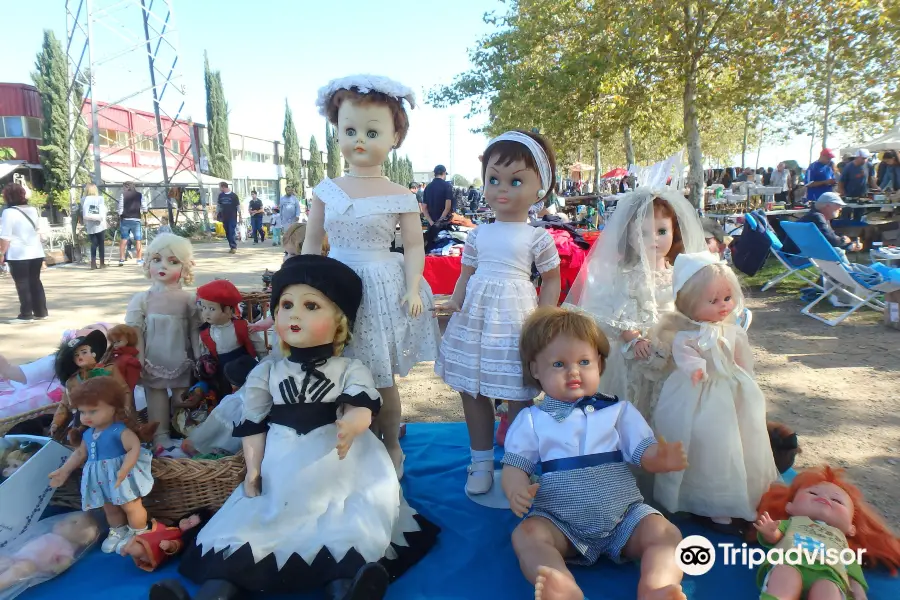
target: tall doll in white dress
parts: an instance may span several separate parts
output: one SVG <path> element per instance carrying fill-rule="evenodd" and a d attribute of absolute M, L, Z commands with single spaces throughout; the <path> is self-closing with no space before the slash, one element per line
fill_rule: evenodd
<path fill-rule="evenodd" d="M 653 344 L 649 334 L 661 315 L 674 309 L 672 286 L 672 265 L 681 252 L 700 252 L 706 248 L 702 226 L 695 210 L 679 191 L 643 187 L 620 198 L 600 237 L 591 250 L 563 306 L 582 310 L 593 316 L 610 341 L 609 365 L 600 380 L 600 392 L 629 400 L 649 422 L 665 374 L 659 371 L 666 363 L 666 359 Z"/>
<path fill-rule="evenodd" d="M 753 378 L 753 357 L 745 331 L 736 321 L 743 308 L 743 298 L 738 280 L 730 267 L 709 251 L 678 256 L 674 266 L 675 311 L 664 316 L 654 331 L 654 338 L 670 347 L 675 368 L 665 381 L 651 421 L 657 434 L 673 442 L 683 442 L 690 466 L 683 471 L 656 475 L 654 489 L 654 498 L 670 512 L 683 511 L 711 518 L 714 522 L 725 525 L 738 518 L 754 522 L 758 504 L 763 494 L 778 477 L 767 431 L 765 397 Z"/>
<path fill-rule="evenodd" d="M 399 148 L 407 134 L 409 124 L 403 101 L 414 107 L 416 98 L 410 89 L 385 77 L 358 75 L 332 81 L 320 90 L 317 104 L 320 112 L 335 126 L 342 155 L 351 167 L 344 177 L 323 180 L 314 190 L 303 254 L 319 254 L 326 232 L 330 243 L 329 255 L 350 266 L 363 280 L 363 299 L 353 332 L 353 340 L 344 351 L 346 356 L 359 359 L 371 371 L 383 402 L 375 424 L 400 476 L 403 458 L 399 442 L 401 406 L 394 375 L 405 376 L 417 362 L 435 360 L 440 332 L 433 311 L 433 293 L 422 275 L 425 263 L 424 242 L 416 197 L 405 187 L 392 183 L 381 174 L 381 167 L 391 150 Z M 404 253 L 390 252 L 398 223 L 401 231 Z"/>
<path fill-rule="evenodd" d="M 482 157 L 484 197 L 496 214 L 496 222 L 482 225 L 469 233 L 462 258 L 462 270 L 451 299 L 451 307 L 458 311 L 451 317 L 444 334 L 435 371 L 451 387 L 461 393 L 470 442 L 472 463 L 468 469 L 466 491 L 471 495 L 487 494 L 494 484 L 493 437 L 494 415 L 493 399 L 509 400 L 509 422 L 540 392 L 524 382 L 519 353 L 519 338 L 524 322 L 537 306 L 556 306 L 560 292 L 560 259 L 553 239 L 545 229 L 533 227 L 527 223 L 529 208 L 539 199 L 544 199 L 555 187 L 555 158 L 549 143 L 537 134 L 511 130 L 490 141 Z M 542 278 L 539 300 L 530 277 L 533 262 Z"/>
<path fill-rule="evenodd" d="M 172 391 L 173 398 L 180 399 L 190 385 L 193 364 L 200 352 L 199 319 L 195 294 L 182 289 L 182 284 L 192 285 L 193 281 L 193 253 L 191 241 L 173 234 L 159 234 L 145 251 L 144 274 L 152 282 L 149 290 L 135 294 L 128 304 L 125 322 L 140 331 L 138 347 L 142 369 L 140 383 L 145 390 L 149 422 L 159 422 L 153 444 L 167 448 L 174 445 L 169 436 L 170 432 L 171 402 L 168 389 Z"/>
<path fill-rule="evenodd" d="M 272 279 L 272 305 L 285 359 L 266 359 L 249 373 L 243 389 L 243 417 L 233 433 L 242 439 L 247 469 L 245 480 L 199 533 L 182 560 L 179 572 L 201 585 L 194 600 L 240 600 L 255 592 L 295 594 L 324 588 L 327 600 L 382 600 L 389 582 L 417 562 L 435 543 L 438 528 L 413 511 L 403 498 L 396 472 L 386 449 L 369 428 L 382 403 L 370 373 L 360 360 L 340 356 L 351 330 L 364 292 L 362 280 L 346 265 L 322 255 L 303 255 L 288 260 Z M 154 600 L 184 600 L 189 597 L 179 581 L 170 580 L 156 584 L 149 595 Z"/>

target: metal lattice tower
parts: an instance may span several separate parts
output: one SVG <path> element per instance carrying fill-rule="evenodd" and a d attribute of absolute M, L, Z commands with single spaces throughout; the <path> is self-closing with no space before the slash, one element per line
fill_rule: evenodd
<path fill-rule="evenodd" d="M 199 150 L 191 122 L 183 122 L 186 90 L 179 68 L 178 42 L 173 10 L 174 0 L 66 0 L 67 36 L 69 129 L 70 189 L 74 186 L 76 173 L 86 167 L 88 153 L 93 145 L 93 182 L 102 187 L 101 166 L 117 171 L 129 179 L 143 182 L 142 187 L 160 188 L 167 197 L 174 178 L 181 172 L 193 172 L 202 195 L 203 187 L 199 172 Z M 160 153 L 160 165 L 131 167 L 129 172 L 116 166 L 140 144 L 145 151 L 149 146 Z M 127 102 L 130 107 L 154 112 L 155 124 L 121 123 L 117 106 Z M 183 131 L 181 140 L 190 139 L 190 146 L 175 153 L 171 151 L 170 138 L 175 129 Z M 100 129 L 134 133 L 106 141 L 102 147 Z M 76 133 L 79 127 L 87 128 L 90 134 L 86 144 L 78 144 Z M 89 104 L 91 113 L 90 124 L 83 115 Z M 167 202 L 170 222 L 174 224 L 171 202 Z M 193 157 L 194 169 L 184 160 L 187 156 Z M 75 189 L 71 189 L 71 202 L 76 205 Z"/>

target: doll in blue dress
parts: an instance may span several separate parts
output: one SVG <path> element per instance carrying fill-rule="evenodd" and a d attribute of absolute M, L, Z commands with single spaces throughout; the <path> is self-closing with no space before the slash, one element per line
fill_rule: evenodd
<path fill-rule="evenodd" d="M 80 411 L 82 424 L 87 427 L 78 447 L 61 467 L 49 474 L 50 486 L 59 488 L 76 469 L 83 465 L 81 481 L 82 510 L 86 511 L 102 507 L 111 529 L 101 548 L 104 553 L 119 552 L 133 536 L 147 531 L 148 517 L 142 502 L 153 486 L 150 451 L 141 447 L 138 436 L 133 428 L 136 424 L 126 422 L 127 388 L 111 376 L 99 376 L 86 381 L 72 392 L 70 399 L 72 405 Z"/>

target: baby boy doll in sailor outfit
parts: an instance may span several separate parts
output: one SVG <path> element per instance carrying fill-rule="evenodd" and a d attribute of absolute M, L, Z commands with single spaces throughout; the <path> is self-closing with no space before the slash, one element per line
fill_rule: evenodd
<path fill-rule="evenodd" d="M 651 474 L 681 470 L 688 466 L 682 444 L 657 440 L 645 420 L 630 402 L 596 393 L 609 351 L 609 342 L 589 316 L 555 307 L 538 308 L 527 320 L 521 333 L 520 352 L 526 383 L 539 386 L 546 393 L 542 402 L 521 412 L 510 427 L 506 439 L 502 485 L 514 514 L 525 518 L 512 533 L 512 543 L 525 577 L 535 585 L 535 598 L 584 599 L 584 595 L 565 564 L 592 565 L 603 555 L 617 562 L 641 560 L 641 576 L 636 597 L 640 600 L 685 600 L 681 587 L 682 572 L 675 562 L 675 548 L 682 538 L 678 529 L 653 508 L 644 503 L 628 464 L 638 465 Z M 534 485 L 530 477 L 539 466 L 542 474 Z"/>

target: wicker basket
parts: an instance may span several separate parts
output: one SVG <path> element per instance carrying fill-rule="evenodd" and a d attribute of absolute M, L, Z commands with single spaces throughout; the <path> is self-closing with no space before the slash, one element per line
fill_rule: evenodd
<path fill-rule="evenodd" d="M 247 304 L 248 308 L 246 318 L 252 316 L 253 312 L 251 305 L 259 305 L 260 315 L 259 320 L 266 318 L 269 313 L 269 308 L 271 297 L 270 292 L 256 291 L 242 291 L 241 293 L 243 302 Z M 263 331 L 266 348 L 272 350 L 268 337 L 268 331 Z"/>
<path fill-rule="evenodd" d="M 0 436 L 5 435 L 11 428 L 17 424 L 45 414 L 52 414 L 56 411 L 57 403 L 53 403 L 32 410 L 5 418 L 0 419 Z"/>
<path fill-rule="evenodd" d="M 234 490 L 242 483 L 245 475 L 244 457 L 240 454 L 216 460 L 179 458 L 152 458 L 153 490 L 144 498 L 143 503 L 150 516 L 161 520 L 174 521 L 202 508 L 216 510 L 221 507 Z M 77 470 L 54 495 L 51 504 L 81 510 L 80 480 L 81 471 Z"/>

